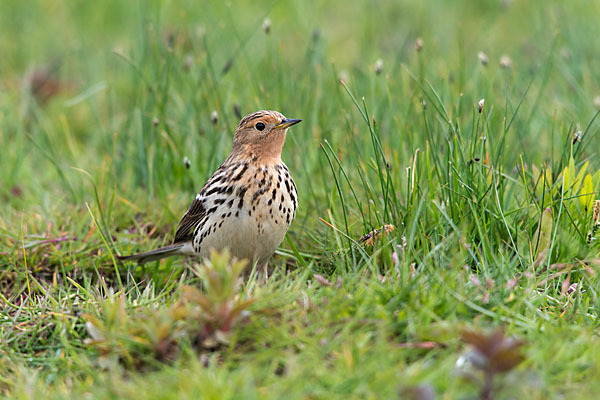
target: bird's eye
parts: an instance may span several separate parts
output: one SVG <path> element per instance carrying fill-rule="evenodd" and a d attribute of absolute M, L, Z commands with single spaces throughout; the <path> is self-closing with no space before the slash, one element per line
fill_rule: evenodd
<path fill-rule="evenodd" d="M 258 122 L 255 126 L 256 129 L 260 131 L 263 131 L 265 128 L 265 124 L 261 122 Z"/>

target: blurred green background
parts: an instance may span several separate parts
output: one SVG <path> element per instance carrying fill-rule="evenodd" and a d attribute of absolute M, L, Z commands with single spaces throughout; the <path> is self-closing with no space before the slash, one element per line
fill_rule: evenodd
<path fill-rule="evenodd" d="M 427 78 L 453 110 L 452 118 L 470 117 L 472 105 L 482 98 L 496 110 L 492 117 L 503 118 L 505 107 L 513 110 L 532 79 L 532 86 L 511 135 L 509 165 L 521 151 L 531 161 L 541 162 L 549 157 L 552 145 L 563 145 L 558 136 L 552 144 L 551 130 L 566 129 L 571 123 L 583 130 L 595 110 L 594 99 L 598 94 L 598 44 L 593 40 L 600 4 L 586 1 L 382 1 L 341 3 L 328 1 L 222 2 L 118 2 L 54 1 L 6 2 L 0 16 L 2 144 L 12 150 L 1 155 L 0 163 L 13 172 L 2 177 L 4 194 L 16 183 L 33 183 L 24 192 L 38 198 L 48 191 L 56 195 L 57 166 L 64 169 L 64 186 L 81 198 L 89 191 L 81 186 L 81 175 L 67 168 L 71 166 L 92 170 L 108 155 L 113 155 L 119 183 L 128 187 L 146 186 L 152 192 L 168 193 L 177 188 L 195 189 L 228 152 L 230 137 L 238 119 L 233 110 L 237 104 L 242 115 L 261 108 L 273 108 L 306 121 L 286 147 L 285 159 L 297 171 L 324 137 L 343 149 L 351 139 L 346 115 L 353 108 L 336 80 L 342 75 L 357 96 L 364 96 L 390 147 L 408 155 L 418 147 L 422 126 L 410 126 L 421 96 L 406 72 Z M 57 93 L 41 107 L 33 105 L 24 87 L 39 68 L 58 83 Z M 504 54 L 512 59 L 512 68 L 503 71 L 498 64 Z M 383 76 L 374 76 L 375 60 L 383 60 Z M 487 55 L 490 65 L 482 67 L 476 55 L 481 51 Z M 186 176 L 182 160 L 187 155 L 194 166 Z M 214 109 L 219 112 L 219 123 L 213 127 L 209 116 Z M 265 17 L 272 22 L 268 36 L 261 27 Z M 415 40 L 420 37 L 424 44 L 421 53 L 415 52 Z M 157 118 L 160 126 L 153 128 L 152 119 Z M 148 144 L 160 144 L 154 150 Z"/>

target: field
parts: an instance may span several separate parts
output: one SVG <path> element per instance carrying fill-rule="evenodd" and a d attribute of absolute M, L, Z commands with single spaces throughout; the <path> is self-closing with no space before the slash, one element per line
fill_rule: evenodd
<path fill-rule="evenodd" d="M 490 0 L 264 1 L 202 2 L 39 0 L 5 2 L 0 17 L 0 266 L 0 393 L 7 398 L 408 399 L 588 399 L 600 396 L 600 220 L 600 134 L 600 41 L 600 3 L 582 0 L 512 1 Z M 117 261 L 114 255 L 149 250 L 171 242 L 177 223 L 206 180 L 227 156 L 240 115 L 269 108 L 304 121 L 290 130 L 282 156 L 298 186 L 300 207 L 286 238 L 270 263 L 269 275 L 216 254 L 207 262 L 175 257 L 141 266 Z"/>

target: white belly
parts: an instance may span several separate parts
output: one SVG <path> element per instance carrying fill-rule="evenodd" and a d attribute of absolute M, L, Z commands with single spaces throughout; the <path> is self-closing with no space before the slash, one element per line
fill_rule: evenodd
<path fill-rule="evenodd" d="M 259 264 L 264 264 L 276 250 L 283 240 L 293 217 L 292 211 L 286 206 L 279 210 L 279 203 L 268 205 L 268 199 L 264 196 L 255 204 L 249 207 L 245 204 L 239 211 L 239 216 L 234 212 L 228 217 L 223 215 L 229 213 L 216 213 L 215 217 L 207 220 L 205 229 L 211 232 L 205 236 L 200 245 L 200 257 L 208 257 L 212 249 L 219 251 L 228 248 L 231 254 L 238 259 L 247 259 L 251 261 L 257 260 Z"/>
<path fill-rule="evenodd" d="M 232 255 L 239 259 L 245 259 L 265 264 L 281 243 L 295 215 L 297 200 L 296 188 L 286 166 L 282 163 L 270 172 L 265 168 L 248 168 L 246 173 L 249 178 L 236 181 L 226 190 L 218 190 L 208 191 L 205 195 L 201 192 L 198 196 L 206 213 L 198 224 L 194 233 L 193 245 L 188 249 L 202 257 L 208 257 L 213 249 L 220 251 L 228 248 Z"/>

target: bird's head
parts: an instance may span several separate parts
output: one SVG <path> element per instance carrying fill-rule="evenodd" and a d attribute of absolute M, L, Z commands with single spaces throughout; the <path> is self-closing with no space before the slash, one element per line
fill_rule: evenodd
<path fill-rule="evenodd" d="M 243 155 L 260 159 L 265 162 L 274 161 L 280 161 L 281 153 L 285 141 L 287 130 L 291 126 L 301 122 L 301 119 L 289 119 L 277 111 L 263 111 L 255 112 L 245 116 L 240 122 L 236 130 L 234 137 L 232 154 L 236 154 L 238 157 Z"/>

